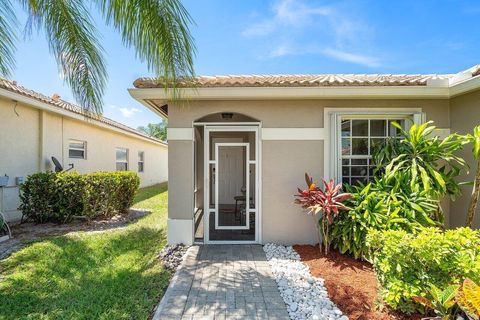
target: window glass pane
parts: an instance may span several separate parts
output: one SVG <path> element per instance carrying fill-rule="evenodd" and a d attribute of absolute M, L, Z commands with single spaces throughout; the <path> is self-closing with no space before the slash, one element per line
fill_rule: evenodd
<path fill-rule="evenodd" d="M 353 159 L 351 160 L 352 164 L 353 165 L 366 165 L 367 163 L 367 159 Z"/>
<path fill-rule="evenodd" d="M 351 153 L 351 139 L 347 138 L 343 138 L 342 141 L 342 155 L 350 155 Z"/>
<path fill-rule="evenodd" d="M 351 180 L 351 185 L 354 185 L 359 183 L 366 184 L 367 182 L 367 178 L 365 177 L 352 177 Z"/>
<path fill-rule="evenodd" d="M 352 155 L 368 155 L 368 138 L 352 138 Z"/>
<path fill-rule="evenodd" d="M 343 177 L 342 180 L 342 184 L 350 184 L 350 180 L 349 177 Z"/>
<path fill-rule="evenodd" d="M 116 161 L 127 161 L 127 151 L 128 150 L 124 149 L 117 148 L 116 151 Z"/>
<path fill-rule="evenodd" d="M 351 176 L 358 176 L 362 177 L 367 176 L 367 167 L 365 166 L 352 166 L 351 169 Z"/>
<path fill-rule="evenodd" d="M 70 149 L 69 152 L 69 157 L 72 158 L 79 158 L 83 159 L 84 157 L 84 151 L 80 150 L 74 150 Z"/>
<path fill-rule="evenodd" d="M 77 141 L 70 141 L 69 144 L 69 148 L 82 149 L 84 149 L 85 144 L 83 143 L 85 142 Z"/>
<path fill-rule="evenodd" d="M 127 163 L 123 162 L 117 162 L 116 165 L 116 170 L 120 171 L 124 171 L 128 170 Z"/>
<path fill-rule="evenodd" d="M 402 126 L 403 128 L 405 120 L 389 120 L 389 130 L 388 135 L 391 136 L 398 136 L 400 133 L 399 129 L 398 129 L 392 125 L 392 122 L 396 122 Z"/>
<path fill-rule="evenodd" d="M 341 126 L 341 136 L 344 137 L 349 137 L 351 135 L 350 132 L 350 120 L 343 120 Z"/>
<path fill-rule="evenodd" d="M 342 176 L 350 176 L 350 167 L 348 166 L 342 166 Z"/>
<path fill-rule="evenodd" d="M 139 153 L 138 151 L 138 157 L 139 161 L 143 162 L 144 160 L 144 152 L 140 151 Z"/>
<path fill-rule="evenodd" d="M 350 164 L 350 160 L 348 159 L 343 159 L 342 161 L 342 165 L 349 165 Z"/>
<path fill-rule="evenodd" d="M 144 166 L 143 162 L 138 162 L 138 172 L 143 172 L 144 170 Z"/>
<path fill-rule="evenodd" d="M 372 155 L 378 148 L 382 148 L 385 141 L 385 139 L 383 138 L 372 138 L 370 144 L 371 142 L 371 147 L 370 154 Z"/>
<path fill-rule="evenodd" d="M 352 136 L 368 136 L 368 120 L 352 120 Z"/>
<path fill-rule="evenodd" d="M 373 136 L 382 136 L 380 137 L 386 136 L 386 120 L 379 120 L 373 119 L 375 120 L 370 120 L 370 135 Z"/>

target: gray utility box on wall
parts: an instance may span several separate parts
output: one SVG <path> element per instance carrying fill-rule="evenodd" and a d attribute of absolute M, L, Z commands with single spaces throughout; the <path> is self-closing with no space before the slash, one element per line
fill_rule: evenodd
<path fill-rule="evenodd" d="M 0 176 L 0 187 L 3 187 L 8 185 L 9 177 L 10 176 L 5 175 L 4 176 Z"/>
<path fill-rule="evenodd" d="M 8 222 L 16 222 L 21 220 L 22 214 L 18 208 L 20 204 L 19 191 L 19 186 L 2 186 L 0 189 L 0 211 L 2 211 L 5 217 Z"/>

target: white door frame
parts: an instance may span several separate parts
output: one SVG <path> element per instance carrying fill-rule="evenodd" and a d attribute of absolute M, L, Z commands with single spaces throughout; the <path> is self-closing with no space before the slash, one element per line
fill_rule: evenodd
<path fill-rule="evenodd" d="M 219 124 L 205 124 L 204 127 L 204 217 L 204 244 L 246 244 L 261 243 L 262 239 L 262 234 L 261 230 L 262 226 L 261 222 L 262 218 L 261 209 L 262 205 L 261 200 L 261 149 L 260 124 L 254 123 L 247 125 L 243 123 L 240 125 L 233 123 L 231 124 L 225 123 Z M 217 241 L 209 240 L 209 217 L 211 212 L 215 213 L 215 217 L 218 218 L 218 190 L 215 191 L 215 208 L 211 209 L 209 200 L 210 194 L 210 176 L 209 169 L 212 164 L 217 167 L 218 153 L 218 147 L 217 147 L 215 160 L 210 160 L 210 132 L 255 132 L 255 160 L 251 160 L 248 151 L 246 159 L 246 169 L 247 177 L 246 181 L 248 193 L 250 181 L 248 177 L 250 165 L 255 165 L 255 206 L 254 210 L 249 208 L 249 194 L 246 193 L 247 204 L 246 209 L 247 223 L 248 223 L 250 213 L 255 213 L 255 241 L 243 241 L 239 240 L 229 241 Z M 238 145 L 238 143 L 217 143 L 219 144 Z M 218 181 L 216 181 L 215 188 L 218 189 Z M 216 174 L 214 179 L 218 180 L 218 174 Z M 228 227 L 224 229 L 234 229 L 236 228 Z M 216 226 L 218 226 L 218 222 L 216 218 Z"/>

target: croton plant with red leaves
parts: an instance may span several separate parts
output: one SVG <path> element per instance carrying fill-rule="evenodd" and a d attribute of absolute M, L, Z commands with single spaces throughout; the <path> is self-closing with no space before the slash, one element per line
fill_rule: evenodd
<path fill-rule="evenodd" d="M 307 186 L 307 189 L 303 190 L 298 187 L 298 194 L 295 195 L 295 203 L 301 205 L 306 211 L 314 217 L 316 228 L 320 223 L 321 229 L 321 233 L 326 255 L 330 247 L 329 226 L 333 223 L 335 218 L 341 210 L 345 210 L 349 209 L 342 203 L 351 197 L 351 194 L 347 193 L 342 193 L 342 183 L 336 185 L 333 179 L 328 182 L 322 179 L 324 189 L 319 187 L 307 173 L 305 173 L 305 178 Z M 316 213 L 321 213 L 320 219 L 317 223 Z"/>

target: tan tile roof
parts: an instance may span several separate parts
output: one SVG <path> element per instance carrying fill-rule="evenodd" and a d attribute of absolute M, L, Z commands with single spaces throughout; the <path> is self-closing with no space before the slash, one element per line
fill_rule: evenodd
<path fill-rule="evenodd" d="M 58 95 L 54 94 L 52 98 L 19 85 L 14 81 L 4 79 L 0 78 L 0 88 L 43 102 L 61 109 L 69 111 L 78 115 L 83 115 L 87 118 L 96 120 L 108 125 L 127 132 L 135 134 L 153 141 L 167 145 L 168 143 L 147 135 L 137 130 L 113 120 L 102 116 L 90 116 L 85 114 L 80 106 L 68 102 L 61 99 Z"/>
<path fill-rule="evenodd" d="M 451 78 L 455 74 L 444 74 L 440 75 L 432 74 L 416 74 L 412 75 L 402 74 L 313 74 L 311 75 L 236 75 L 214 76 L 200 76 L 189 82 L 180 80 L 177 87 L 191 87 L 192 83 L 198 87 L 301 87 L 345 86 L 426 86 L 428 80 L 437 79 L 446 79 Z M 152 88 L 163 87 L 164 83 L 154 78 L 139 78 L 134 83 L 135 88 Z"/>

